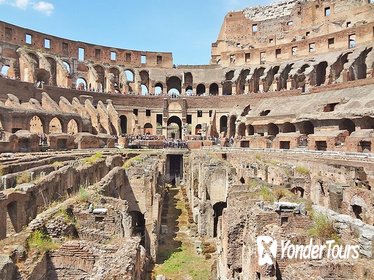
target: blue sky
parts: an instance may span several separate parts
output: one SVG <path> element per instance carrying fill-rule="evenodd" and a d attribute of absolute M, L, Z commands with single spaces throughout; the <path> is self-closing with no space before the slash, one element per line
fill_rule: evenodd
<path fill-rule="evenodd" d="M 5 21 L 42 32 L 74 40 L 78 40 L 101 45 L 140 50 L 159 51 L 168 51 L 173 52 L 175 64 L 209 64 L 211 43 L 216 41 L 223 19 L 227 12 L 261 4 L 269 4 L 269 0 L 258 1 L 250 0 L 134 0 L 74 0 L 0 0 L 0 20 Z"/>

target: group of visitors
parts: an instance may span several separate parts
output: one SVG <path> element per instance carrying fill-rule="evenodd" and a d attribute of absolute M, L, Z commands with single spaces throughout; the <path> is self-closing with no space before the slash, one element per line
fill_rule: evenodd
<path fill-rule="evenodd" d="M 169 138 L 164 140 L 164 148 L 176 148 L 180 149 L 187 148 L 187 141 L 181 140 L 182 139 L 177 139 Z"/>

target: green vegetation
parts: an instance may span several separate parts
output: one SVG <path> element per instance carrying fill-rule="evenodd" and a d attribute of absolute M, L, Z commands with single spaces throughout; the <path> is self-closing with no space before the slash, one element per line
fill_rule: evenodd
<path fill-rule="evenodd" d="M 63 164 L 65 163 L 58 161 L 56 161 L 52 163 L 52 165 L 55 169 L 56 170 L 57 170 L 65 165 Z"/>
<path fill-rule="evenodd" d="M 312 237 L 320 239 L 325 241 L 326 240 L 334 240 L 338 243 L 340 243 L 340 238 L 337 233 L 337 232 L 334 227 L 332 222 L 330 221 L 326 215 L 318 213 L 312 213 L 313 224 L 311 228 L 308 230 L 308 234 Z"/>
<path fill-rule="evenodd" d="M 62 208 L 56 213 L 56 217 L 62 217 L 64 220 L 66 224 L 76 224 L 76 220 L 74 216 L 69 214 L 66 208 Z"/>
<path fill-rule="evenodd" d="M 265 186 L 261 186 L 260 190 L 258 191 L 258 195 L 265 201 L 273 202 L 275 198 L 273 193 L 271 189 L 269 187 Z"/>
<path fill-rule="evenodd" d="M 88 191 L 85 187 L 81 186 L 80 185 L 79 191 L 77 195 L 77 198 L 79 202 L 88 202 L 90 199 L 90 195 Z"/>
<path fill-rule="evenodd" d="M 262 158 L 260 154 L 256 154 L 255 156 L 256 160 L 260 161 L 261 159 L 262 161 Z"/>
<path fill-rule="evenodd" d="M 22 172 L 22 173 L 16 176 L 16 183 L 17 185 L 21 184 L 28 183 L 31 181 L 31 177 L 30 173 L 26 172 Z"/>
<path fill-rule="evenodd" d="M 87 165 L 92 165 L 96 163 L 100 160 L 103 159 L 103 154 L 100 152 L 98 152 L 96 153 L 90 157 L 88 158 L 86 158 L 82 161 Z"/>
<path fill-rule="evenodd" d="M 127 170 L 133 165 L 138 162 L 144 161 L 143 160 L 143 159 L 142 155 L 137 155 L 139 156 L 136 156 L 127 160 L 126 161 L 123 165 L 123 169 Z"/>
<path fill-rule="evenodd" d="M 294 194 L 287 189 L 283 187 L 278 187 L 273 190 L 273 192 L 274 198 L 279 202 L 282 198 L 286 197 L 289 198 L 294 196 Z"/>
<path fill-rule="evenodd" d="M 40 230 L 36 230 L 31 234 L 27 240 L 27 244 L 29 249 L 33 250 L 34 249 L 40 252 L 48 252 L 54 250 L 55 250 L 59 247 L 58 244 L 53 241 L 49 235 Z"/>
<path fill-rule="evenodd" d="M 309 169 L 308 169 L 305 167 L 301 166 L 297 166 L 295 170 L 296 172 L 302 175 L 309 175 L 310 172 Z"/>

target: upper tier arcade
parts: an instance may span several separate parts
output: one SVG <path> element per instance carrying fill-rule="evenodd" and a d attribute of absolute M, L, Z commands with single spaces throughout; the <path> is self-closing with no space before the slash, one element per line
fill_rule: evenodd
<path fill-rule="evenodd" d="M 282 1 L 269 6 L 250 8 L 241 11 L 231 12 L 226 15 L 216 42 L 212 44 L 212 64 L 219 64 L 224 66 L 237 65 L 255 65 L 292 60 L 325 53 L 347 49 L 373 41 L 374 31 L 374 0 L 328 0 L 324 1 L 304 0 L 298 1 L 292 0 L 290 1 Z"/>

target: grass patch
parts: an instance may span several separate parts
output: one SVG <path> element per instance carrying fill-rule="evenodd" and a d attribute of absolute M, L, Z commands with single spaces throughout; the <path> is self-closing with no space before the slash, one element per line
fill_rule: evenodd
<path fill-rule="evenodd" d="M 47 252 L 52 251 L 58 249 L 59 245 L 53 241 L 49 235 L 40 230 L 36 230 L 31 234 L 27 240 L 27 244 L 29 249 L 34 250 L 36 250 L 40 252 Z"/>
<path fill-rule="evenodd" d="M 31 181 L 31 177 L 30 173 L 26 172 L 24 172 L 16 176 L 16 183 L 17 185 L 21 184 L 28 183 Z"/>
<path fill-rule="evenodd" d="M 258 194 L 261 198 L 262 196 L 262 200 L 272 202 L 274 202 L 275 197 L 273 193 L 270 188 L 265 186 L 261 186 L 260 191 L 259 189 Z"/>
<path fill-rule="evenodd" d="M 100 152 L 98 152 L 96 153 L 90 157 L 88 158 L 86 158 L 82 161 L 87 165 L 92 165 L 96 163 L 100 160 L 103 159 L 103 154 Z"/>
<path fill-rule="evenodd" d="M 136 156 L 125 161 L 125 162 L 122 167 L 123 167 L 123 169 L 127 170 L 136 163 L 143 161 L 143 159 L 142 155 L 137 155 L 139 156 Z"/>
<path fill-rule="evenodd" d="M 58 161 L 56 161 L 52 163 L 52 167 L 53 166 L 55 170 L 57 170 L 65 165 L 63 164 L 65 163 Z"/>
<path fill-rule="evenodd" d="M 295 169 L 295 171 L 299 174 L 304 175 L 306 175 L 304 176 L 309 175 L 310 172 L 308 168 L 301 166 L 297 166 Z"/>
<path fill-rule="evenodd" d="M 88 191 L 85 187 L 81 186 L 80 186 L 77 196 L 78 201 L 81 202 L 88 202 L 90 199 L 90 195 Z"/>
<path fill-rule="evenodd" d="M 274 189 L 273 189 L 272 193 L 273 193 L 275 199 L 279 202 L 282 198 L 287 198 L 292 197 L 295 195 L 287 189 L 282 187 L 278 187 Z"/>
<path fill-rule="evenodd" d="M 337 233 L 337 232 L 334 227 L 333 224 L 326 215 L 319 213 L 313 213 L 312 215 L 313 223 L 312 227 L 308 230 L 308 234 L 312 237 L 320 239 L 324 241 L 329 240 L 334 240 L 338 243 L 340 243 L 340 238 Z"/>
<path fill-rule="evenodd" d="M 65 208 L 61 208 L 56 214 L 55 216 L 57 217 L 61 217 L 63 218 L 65 223 L 68 224 L 76 224 L 76 220 L 74 216 L 68 213 L 68 210 Z"/>

